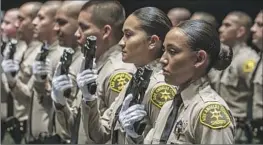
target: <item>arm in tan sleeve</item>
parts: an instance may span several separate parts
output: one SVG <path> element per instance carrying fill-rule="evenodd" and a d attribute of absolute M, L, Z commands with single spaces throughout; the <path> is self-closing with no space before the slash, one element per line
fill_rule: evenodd
<path fill-rule="evenodd" d="M 66 105 L 61 108 L 63 109 L 57 109 L 59 108 L 54 105 L 56 109 L 56 118 L 59 124 L 64 131 L 66 131 L 66 134 L 70 136 L 71 136 L 71 130 L 72 126 L 75 124 L 75 117 L 77 113 L 77 108 L 71 108 L 68 104 L 67 102 Z"/>
<path fill-rule="evenodd" d="M 11 92 L 12 96 L 21 98 L 30 99 L 31 95 L 32 95 L 32 91 L 33 91 L 31 86 L 32 86 L 31 84 L 33 80 L 32 76 L 27 84 L 25 84 L 19 79 L 17 79 L 15 86 L 13 88 L 9 88 L 11 89 Z"/>
<path fill-rule="evenodd" d="M 116 101 L 113 102 L 110 107 L 104 113 L 102 117 L 100 114 L 99 107 L 98 106 L 97 99 L 93 101 L 88 102 L 82 101 L 82 116 L 84 128 L 86 135 L 96 143 L 105 143 L 110 139 L 111 135 L 112 119 L 113 121 L 114 116 L 113 111 L 116 106 L 117 102 L 117 98 L 116 97 Z"/>
<path fill-rule="evenodd" d="M 106 143 L 111 137 L 111 132 L 113 121 L 115 117 L 115 113 L 116 111 L 122 103 L 126 90 L 124 88 L 115 99 L 108 109 L 104 112 L 102 116 L 101 115 L 98 104 L 97 99 L 96 100 L 87 102 L 83 100 L 82 103 L 82 116 L 84 128 L 87 138 L 89 138 L 95 142 L 96 143 Z"/>
<path fill-rule="evenodd" d="M 36 79 L 34 75 L 32 76 L 33 82 L 33 86 L 36 92 L 39 96 L 50 96 L 51 94 L 51 81 L 49 81 L 53 79 L 50 78 L 45 79 L 45 81 L 41 82 L 34 81 L 36 80 Z"/>
<path fill-rule="evenodd" d="M 67 98 L 67 102 L 65 106 L 61 106 L 57 104 L 54 103 L 54 107 L 56 112 L 56 117 L 58 121 L 58 122 L 63 129 L 64 130 L 65 130 L 67 134 L 71 136 L 71 129 L 75 124 L 75 118 L 78 112 L 77 112 L 81 102 L 82 94 L 78 89 L 77 86 L 74 76 L 71 76 L 73 83 L 75 87 L 71 88 L 71 93 L 70 97 L 63 97 Z"/>
<path fill-rule="evenodd" d="M 65 106 L 57 107 L 57 105 L 54 105 L 55 111 L 56 109 L 56 117 L 61 127 L 65 130 L 67 134 L 71 136 L 71 129 L 75 124 L 75 118 L 78 112 L 77 113 L 79 106 L 80 108 L 80 102 L 82 93 L 81 95 L 80 91 L 77 96 L 76 96 L 74 100 L 72 100 L 66 99 L 68 100 Z"/>
<path fill-rule="evenodd" d="M 148 133 L 144 139 L 143 144 L 151 144 L 152 143 L 152 139 L 154 134 L 154 129 L 156 128 L 152 128 Z"/>
<path fill-rule="evenodd" d="M 130 74 L 123 71 L 124 70 L 118 71 L 113 71 L 109 76 L 105 77 L 104 81 L 99 83 L 102 83 L 102 87 L 98 89 L 96 94 L 98 98 L 93 101 L 91 101 L 85 102 L 83 99 L 82 104 L 82 116 L 84 128 L 87 138 L 89 138 L 95 142 L 96 143 L 105 143 L 110 139 L 111 135 L 111 130 L 112 122 L 115 116 L 114 112 L 116 111 L 118 107 L 121 103 L 123 99 L 124 98 L 119 96 L 124 96 L 125 91 L 122 91 L 123 88 L 131 78 Z M 124 78 L 124 82 L 119 83 L 120 78 Z M 100 104 L 102 100 L 104 104 Z M 100 105 L 104 105 L 103 107 Z M 114 85 L 111 84 L 116 84 Z M 102 114 L 103 116 L 100 115 Z"/>

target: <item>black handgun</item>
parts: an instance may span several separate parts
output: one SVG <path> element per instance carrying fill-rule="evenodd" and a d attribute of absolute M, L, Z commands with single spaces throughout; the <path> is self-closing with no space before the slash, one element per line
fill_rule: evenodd
<path fill-rule="evenodd" d="M 90 36 L 86 38 L 86 42 L 82 48 L 81 49 L 82 52 L 85 58 L 85 62 L 84 67 L 85 71 L 87 69 L 92 69 L 93 67 L 93 63 L 95 55 L 96 47 L 96 39 L 98 39 L 94 36 Z M 81 109 L 79 106 L 78 111 L 78 112 L 75 119 L 75 124 L 71 129 L 71 138 L 70 143 L 73 144 L 78 144 L 79 130 L 80 123 L 81 117 Z M 87 85 L 88 89 L 91 94 L 95 94 L 96 90 L 96 83 L 92 83 Z"/>
<path fill-rule="evenodd" d="M 62 75 L 66 74 L 65 75 L 69 74 L 69 68 L 72 62 L 73 54 L 74 54 L 74 50 L 72 49 L 65 49 L 62 55 L 60 60 L 61 64 L 61 75 Z M 65 97 L 69 97 L 71 92 L 71 89 L 68 89 L 64 91 L 64 95 Z"/>
<path fill-rule="evenodd" d="M 48 46 L 47 42 L 44 42 L 41 48 L 41 50 L 39 58 L 38 57 L 37 61 L 41 61 L 45 62 L 49 52 L 48 47 Z M 41 78 L 44 79 L 48 76 L 46 75 L 42 75 Z"/>
<path fill-rule="evenodd" d="M 3 57 L 5 55 L 3 54 L 7 45 L 9 41 L 7 37 L 6 36 L 2 36 L 1 39 L 2 42 L 1 47 L 1 53 Z"/>
<path fill-rule="evenodd" d="M 14 55 L 16 51 L 17 40 L 15 39 L 11 39 L 10 42 L 10 46 L 9 50 L 10 50 L 9 54 L 8 59 L 12 59 L 13 60 L 14 59 Z M 16 74 L 16 72 L 11 72 L 11 75 L 14 77 Z"/>
<path fill-rule="evenodd" d="M 45 61 L 47 57 L 49 52 L 48 47 L 48 46 L 47 42 L 44 42 L 41 48 L 40 56 L 38 60 L 39 61 Z"/>
<path fill-rule="evenodd" d="M 127 94 L 132 94 L 133 96 L 133 98 L 129 105 L 130 106 L 137 104 L 141 104 L 143 100 L 145 93 L 146 90 L 149 84 L 151 75 L 152 74 L 152 70 L 147 66 L 143 67 L 141 67 L 137 69 L 136 73 L 134 74 L 132 79 L 127 89 L 125 96 L 129 95 Z M 147 124 L 147 123 L 146 119 L 142 119 L 141 121 L 135 122 L 134 127 L 135 131 L 140 135 L 142 134 Z"/>
<path fill-rule="evenodd" d="M 85 70 L 88 69 L 93 69 L 93 63 L 95 55 L 96 49 L 96 42 L 97 38 L 94 36 L 89 36 L 88 38 L 87 36 L 86 42 L 82 49 L 83 55 L 84 53 L 85 61 Z M 90 83 L 92 84 L 88 84 L 88 89 L 91 94 L 95 94 L 96 90 L 96 83 Z"/>
<path fill-rule="evenodd" d="M 11 39 L 10 42 L 10 50 L 8 59 L 14 59 L 14 55 L 16 51 L 17 40 L 15 39 Z"/>

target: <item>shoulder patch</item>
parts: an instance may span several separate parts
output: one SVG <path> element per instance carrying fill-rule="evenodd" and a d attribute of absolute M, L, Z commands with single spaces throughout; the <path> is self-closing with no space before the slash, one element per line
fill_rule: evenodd
<path fill-rule="evenodd" d="M 153 89 L 155 90 L 152 90 L 151 95 L 151 101 L 153 104 L 159 108 L 161 108 L 166 102 L 170 100 L 174 97 L 176 93 L 176 89 L 169 85 L 165 84 L 159 86 Z"/>
<path fill-rule="evenodd" d="M 253 71 L 256 65 L 256 61 L 251 59 L 252 60 L 248 60 L 243 64 L 242 68 L 244 73 L 245 72 L 249 72 L 248 73 Z"/>
<path fill-rule="evenodd" d="M 212 104 L 208 104 L 205 108 L 204 107 L 201 111 L 199 115 L 201 124 L 202 124 L 211 128 L 212 129 L 217 129 L 226 128 L 230 123 L 230 117 L 228 112 L 224 106 L 220 104 L 216 103 L 210 103 Z"/>
<path fill-rule="evenodd" d="M 112 90 L 119 93 L 127 83 L 131 80 L 132 76 L 131 74 L 123 72 L 119 73 L 118 73 L 111 76 L 110 81 L 110 86 L 111 90 Z"/>

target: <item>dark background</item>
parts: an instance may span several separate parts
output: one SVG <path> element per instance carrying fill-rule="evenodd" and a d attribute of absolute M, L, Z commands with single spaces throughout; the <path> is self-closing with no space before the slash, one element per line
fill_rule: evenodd
<path fill-rule="evenodd" d="M 243 11 L 247 13 L 254 19 L 256 15 L 259 11 L 261 9 L 263 9 L 263 0 L 119 0 L 123 5 L 125 8 L 127 15 L 134 11 L 136 9 L 147 6 L 153 6 L 157 7 L 161 9 L 165 12 L 167 13 L 169 9 L 173 8 L 174 7 L 184 7 L 190 10 L 192 13 L 196 11 L 204 11 L 209 12 L 214 15 L 217 19 L 219 23 L 220 23 L 226 14 L 231 11 L 235 10 L 239 10 Z M 4 10 L 15 7 L 18 7 L 25 2 L 29 1 L 27 0 L 1 0 L 1 9 Z M 44 2 L 47 0 L 39 0 L 38 1 Z"/>

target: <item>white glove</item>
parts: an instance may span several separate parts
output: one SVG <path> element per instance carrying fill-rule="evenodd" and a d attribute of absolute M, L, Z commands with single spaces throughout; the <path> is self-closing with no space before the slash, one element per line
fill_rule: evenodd
<path fill-rule="evenodd" d="M 32 66 L 33 72 L 34 76 L 35 74 L 36 81 L 41 82 L 45 81 L 45 78 L 42 78 L 40 77 L 46 75 L 47 76 L 51 74 L 52 70 L 50 61 L 47 59 L 44 61 L 35 61 L 33 64 L 33 68 Z"/>
<path fill-rule="evenodd" d="M 16 61 L 9 59 L 7 60 L 3 60 L 1 64 L 1 65 L 6 76 L 8 82 L 11 83 L 15 83 L 16 81 L 15 76 L 11 76 L 13 75 L 10 73 L 14 72 L 18 72 L 19 68 L 19 63 Z"/>
<path fill-rule="evenodd" d="M 88 70 L 82 70 L 84 69 L 84 65 L 85 63 L 84 58 L 82 61 L 80 73 L 77 76 L 77 82 L 78 86 L 80 89 L 82 93 L 84 98 L 82 98 L 86 101 L 92 101 L 97 98 L 95 95 L 90 94 L 89 90 L 88 89 L 88 84 L 95 83 L 96 83 L 96 80 L 98 76 L 96 73 L 98 72 L 95 70 L 86 69 Z"/>
<path fill-rule="evenodd" d="M 142 120 L 147 114 L 145 110 L 144 109 L 144 105 L 140 104 L 131 105 L 133 106 L 129 107 L 129 105 L 130 103 L 133 98 L 133 96 L 132 94 L 128 94 L 128 95 L 123 102 L 121 110 L 119 116 L 119 121 L 125 131 L 127 135 L 131 136 L 133 138 L 138 138 L 139 136 L 134 130 L 134 126 L 133 126 L 135 122 Z"/>
<path fill-rule="evenodd" d="M 51 97 L 54 102 L 59 104 L 64 105 L 66 104 L 66 98 L 64 96 L 64 91 L 68 89 L 73 87 L 74 86 L 72 81 L 70 77 L 67 75 L 60 75 L 61 73 L 61 62 L 59 62 L 54 75 L 52 82 L 52 90 Z"/>

